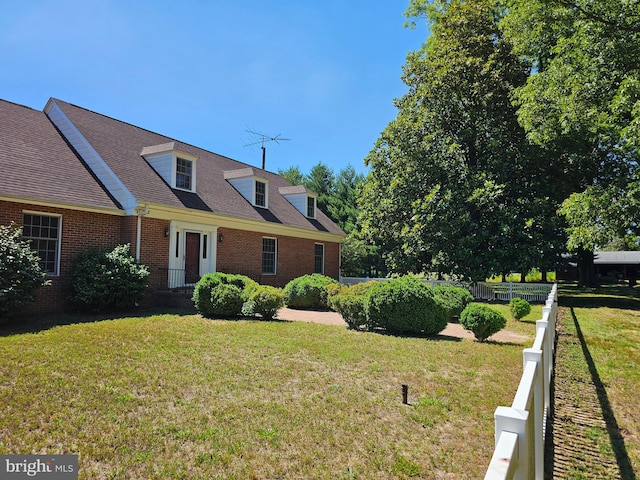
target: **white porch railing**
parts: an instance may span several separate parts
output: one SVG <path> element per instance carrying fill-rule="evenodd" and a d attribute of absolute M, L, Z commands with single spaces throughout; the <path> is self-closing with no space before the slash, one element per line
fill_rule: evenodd
<path fill-rule="evenodd" d="M 482 300 L 499 300 L 508 301 L 513 298 L 518 297 L 531 302 L 544 302 L 547 298 L 552 288 L 552 284 L 544 283 L 520 283 L 480 282 L 475 283 L 465 282 L 422 280 L 427 284 L 432 286 L 443 285 L 451 285 L 463 287 L 467 289 L 471 292 L 475 299 Z M 347 285 L 351 285 L 372 280 L 379 281 L 386 281 L 390 279 L 386 278 L 346 277 L 341 277 L 339 282 Z"/>
<path fill-rule="evenodd" d="M 495 449 L 484 480 L 531 479 L 542 480 L 544 476 L 544 454 L 546 423 L 551 407 L 550 388 L 554 365 L 554 355 L 557 313 L 557 284 L 554 284 L 543 308 L 543 319 L 536 321 L 536 335 L 532 348 L 528 348 L 523 351 L 523 374 L 511 407 L 499 406 L 495 412 Z"/>

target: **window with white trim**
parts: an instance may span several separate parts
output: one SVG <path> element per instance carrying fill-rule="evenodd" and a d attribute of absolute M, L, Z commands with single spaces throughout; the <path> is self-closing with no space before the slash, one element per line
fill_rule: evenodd
<path fill-rule="evenodd" d="M 40 258 L 40 265 L 43 271 L 51 275 L 59 275 L 59 259 L 62 217 L 58 216 L 54 216 L 31 213 L 23 213 L 23 230 L 22 234 L 23 238 L 30 240 L 30 245 Z"/>
<path fill-rule="evenodd" d="M 307 199 L 307 217 L 310 218 L 315 219 L 316 217 L 316 200 L 314 197 L 308 196 Z"/>
<path fill-rule="evenodd" d="M 314 273 L 324 274 L 324 244 L 315 244 L 314 251 Z"/>
<path fill-rule="evenodd" d="M 193 161 L 177 157 L 176 160 L 176 188 L 183 189 L 191 191 L 193 183 L 192 181 L 193 177 Z"/>
<path fill-rule="evenodd" d="M 261 207 L 266 207 L 266 183 L 258 180 L 255 180 L 255 205 Z"/>
<path fill-rule="evenodd" d="M 276 274 L 277 250 L 277 242 L 275 238 L 271 238 L 263 237 L 262 260 L 262 274 Z"/>

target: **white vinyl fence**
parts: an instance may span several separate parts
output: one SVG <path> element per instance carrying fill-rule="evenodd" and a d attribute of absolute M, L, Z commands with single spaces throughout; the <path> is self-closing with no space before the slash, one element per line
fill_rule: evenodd
<path fill-rule="evenodd" d="M 508 301 L 513 298 L 518 297 L 531 302 L 544 302 L 547 298 L 552 288 L 552 284 L 542 283 L 510 283 L 488 282 L 480 282 L 474 283 L 466 282 L 423 280 L 423 282 L 431 286 L 444 285 L 452 285 L 466 288 L 471 292 L 475 299 L 482 300 L 497 300 Z M 346 277 L 341 277 L 339 282 L 347 285 L 351 285 L 372 280 L 379 281 L 386 281 L 390 279 L 386 278 Z"/>
<path fill-rule="evenodd" d="M 511 407 L 499 406 L 494 413 L 495 425 L 495 449 L 484 480 L 536 479 L 540 480 L 544 479 L 544 451 L 546 423 L 551 407 L 550 387 L 554 365 L 554 355 L 557 313 L 557 284 L 554 284 L 543 308 L 542 319 L 536 322 L 536 335 L 532 348 L 523 349 L 523 374 Z"/>

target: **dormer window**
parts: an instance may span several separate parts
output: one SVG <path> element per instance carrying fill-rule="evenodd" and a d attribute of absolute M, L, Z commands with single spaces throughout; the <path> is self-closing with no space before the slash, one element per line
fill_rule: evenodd
<path fill-rule="evenodd" d="M 255 180 L 255 205 L 261 207 L 266 207 L 266 183 L 258 180 Z"/>
<path fill-rule="evenodd" d="M 149 164 L 165 181 L 168 185 L 172 188 L 194 192 L 196 191 L 196 163 L 197 157 L 189 154 L 179 149 L 180 145 L 176 142 L 171 142 L 142 148 L 141 155 Z"/>
<path fill-rule="evenodd" d="M 193 162 L 189 160 L 182 158 L 176 157 L 176 188 L 192 191 L 192 176 Z"/>
<path fill-rule="evenodd" d="M 268 181 L 265 179 L 256 175 L 257 172 L 251 167 L 241 169 L 225 171 L 224 178 L 252 205 L 256 207 L 268 208 L 269 191 Z"/>
<path fill-rule="evenodd" d="M 278 192 L 282 195 L 303 215 L 311 219 L 316 219 L 317 205 L 317 195 L 300 184 L 299 186 L 280 187 Z"/>
<path fill-rule="evenodd" d="M 308 197 L 307 198 L 307 217 L 310 218 L 315 219 L 316 217 L 316 198 L 310 196 Z"/>

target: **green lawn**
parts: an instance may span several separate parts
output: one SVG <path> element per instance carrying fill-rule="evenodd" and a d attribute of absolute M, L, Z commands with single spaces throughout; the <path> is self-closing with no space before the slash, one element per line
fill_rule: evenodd
<path fill-rule="evenodd" d="M 521 375 L 523 345 L 446 339 L 403 338 L 306 323 L 208 320 L 196 315 L 161 315 L 136 318 L 105 319 L 79 323 L 80 317 L 63 319 L 67 324 L 29 333 L 0 332 L 0 453 L 78 453 L 81 479 L 252 478 L 377 479 L 406 478 L 478 478 L 484 475 L 494 447 L 493 412 L 498 405 L 510 405 Z M 508 325 L 534 335 L 532 320 Z M 409 406 L 402 403 L 401 384 L 409 384 Z"/>
<path fill-rule="evenodd" d="M 597 409 L 605 422 L 606 428 L 592 430 L 589 439 L 617 469 L 618 476 L 611 478 L 635 479 L 640 472 L 640 403 L 637 396 L 640 391 L 640 288 L 610 286 L 597 289 L 579 289 L 571 287 L 562 287 L 560 291 L 560 305 L 565 309 L 562 316 L 565 330 L 577 338 L 576 344 L 566 347 L 566 353 L 562 358 L 565 369 L 586 370 L 588 381 L 593 382 L 597 389 Z M 574 402 L 580 408 L 582 399 L 576 398 Z M 574 478 L 591 478 L 577 475 Z M 579 472 L 580 464 L 574 467 Z"/>

